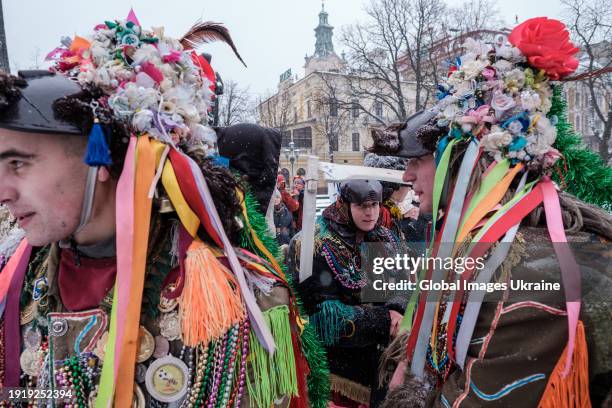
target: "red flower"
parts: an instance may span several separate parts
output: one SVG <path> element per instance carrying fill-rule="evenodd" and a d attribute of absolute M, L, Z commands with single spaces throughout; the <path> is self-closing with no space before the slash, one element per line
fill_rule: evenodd
<path fill-rule="evenodd" d="M 551 80 L 557 80 L 574 72 L 578 66 L 578 60 L 573 56 L 580 50 L 572 44 L 569 38 L 569 34 L 563 22 L 545 17 L 539 17 L 530 19 L 515 27 L 507 39 L 524 54 L 532 67 L 544 70 Z"/>

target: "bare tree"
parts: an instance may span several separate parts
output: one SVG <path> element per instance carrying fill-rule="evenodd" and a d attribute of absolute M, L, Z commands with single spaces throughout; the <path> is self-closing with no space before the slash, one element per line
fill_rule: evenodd
<path fill-rule="evenodd" d="M 345 77 L 333 73 L 319 72 L 320 82 L 319 86 L 314 90 L 312 99 L 316 113 L 316 121 L 313 127 L 317 132 L 323 136 L 322 140 L 327 145 L 329 162 L 334 162 L 334 151 L 339 151 L 340 136 L 345 134 L 348 124 L 348 120 L 350 112 L 350 106 L 347 102 L 346 94 L 343 89 L 346 85 L 345 81 Z"/>
<path fill-rule="evenodd" d="M 248 87 L 240 87 L 238 83 L 232 80 L 228 80 L 224 82 L 223 95 L 219 96 L 219 126 L 230 126 L 237 123 L 251 122 L 255 122 L 255 103 L 253 98 L 250 94 Z"/>
<path fill-rule="evenodd" d="M 367 22 L 350 26 L 344 29 L 342 36 L 342 41 L 348 50 L 348 75 L 350 91 L 358 101 L 361 110 L 376 122 L 385 124 L 386 120 L 373 112 L 372 107 L 374 103 L 382 103 L 392 115 L 392 120 L 404 121 L 410 112 L 408 97 L 401 70 L 402 66 L 401 60 L 409 47 L 402 32 L 406 30 L 407 20 L 408 0 L 371 0 L 365 8 L 368 18 Z M 422 81 L 422 76 L 417 76 L 416 87 L 418 91 Z M 421 105 L 417 94 L 417 108 Z M 440 0 L 431 0 L 435 3 Z"/>
<path fill-rule="evenodd" d="M 351 92 L 361 101 L 363 111 L 378 123 L 384 124 L 388 121 L 404 121 L 410 113 L 412 106 L 417 110 L 424 108 L 431 100 L 435 86 L 439 79 L 440 64 L 458 52 L 457 41 L 451 41 L 468 32 L 486 29 L 499 29 L 502 23 L 498 16 L 494 0 L 468 0 L 456 8 L 448 7 L 444 0 L 370 0 L 365 8 L 368 18 L 366 23 L 350 26 L 343 32 L 342 41 L 348 49 L 348 66 Z M 388 118 L 381 118 L 372 112 L 371 107 L 375 102 L 382 103 L 390 114 Z M 414 101 L 408 95 L 414 88 Z"/>
<path fill-rule="evenodd" d="M 590 104 L 595 116 L 603 125 L 603 131 L 600 132 L 597 126 L 592 126 L 599 143 L 599 153 L 606 164 L 610 159 L 610 141 L 612 134 L 612 74 L 609 72 L 600 74 L 612 68 L 612 42 L 610 42 L 612 31 L 612 10 L 606 0 L 562 0 L 567 18 L 568 25 L 575 41 L 581 47 L 580 60 L 581 64 L 579 76 L 586 86 L 590 95 Z"/>
<path fill-rule="evenodd" d="M 259 116 L 259 120 L 262 125 L 279 130 L 283 134 L 287 131 L 287 127 L 293 122 L 293 118 L 291 117 L 292 107 L 292 103 L 289 91 L 280 89 L 277 94 L 271 95 L 260 99 L 257 107 Z"/>
<path fill-rule="evenodd" d="M 459 35 L 487 29 L 501 29 L 505 24 L 503 19 L 499 17 L 499 12 L 496 0 L 468 0 L 462 1 L 460 5 L 448 8 L 446 26 L 450 32 L 458 33 Z"/>

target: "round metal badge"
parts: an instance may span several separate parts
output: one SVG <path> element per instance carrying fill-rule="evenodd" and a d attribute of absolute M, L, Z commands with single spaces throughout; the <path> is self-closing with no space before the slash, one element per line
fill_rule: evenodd
<path fill-rule="evenodd" d="M 160 335 L 155 337 L 155 350 L 153 354 L 153 357 L 158 359 L 161 358 L 165 357 L 169 353 L 170 347 L 169 342 L 167 339 Z"/>
<path fill-rule="evenodd" d="M 159 401 L 168 403 L 178 401 L 186 395 L 187 391 L 188 368 L 183 361 L 170 355 L 154 361 L 149 367 L 146 374 L 146 389 L 152 397 Z"/>
<path fill-rule="evenodd" d="M 144 326 L 140 326 L 139 337 L 139 346 L 136 359 L 137 363 L 141 363 L 149 359 L 153 354 L 155 347 L 155 341 L 152 335 Z"/>
<path fill-rule="evenodd" d="M 67 333 L 68 327 L 68 322 L 63 318 L 59 318 L 52 320 L 52 321 L 49 327 L 49 334 L 52 336 L 56 337 L 60 337 Z"/>

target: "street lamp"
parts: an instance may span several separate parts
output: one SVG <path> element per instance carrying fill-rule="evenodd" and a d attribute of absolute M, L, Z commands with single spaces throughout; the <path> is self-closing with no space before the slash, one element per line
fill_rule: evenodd
<path fill-rule="evenodd" d="M 301 149 L 297 149 L 295 148 L 295 144 L 292 140 L 290 143 L 289 141 L 289 148 L 286 148 L 283 150 L 286 160 L 290 162 L 291 166 L 291 187 L 293 187 L 293 178 L 295 173 L 294 170 L 295 164 L 297 160 L 299 157 L 299 150 Z"/>

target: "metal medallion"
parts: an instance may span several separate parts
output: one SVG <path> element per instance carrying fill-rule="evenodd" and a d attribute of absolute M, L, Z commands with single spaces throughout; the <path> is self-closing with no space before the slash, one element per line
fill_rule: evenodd
<path fill-rule="evenodd" d="M 140 326 L 139 337 L 139 346 L 136 359 L 137 363 L 141 363 L 149 359 L 153 354 L 155 347 L 155 341 L 152 335 L 144 326 Z"/>
<path fill-rule="evenodd" d="M 180 323 L 177 311 L 173 311 L 173 312 L 162 314 L 159 321 L 160 332 L 162 336 L 166 338 L 167 340 L 172 341 L 180 339 L 181 335 Z"/>
<path fill-rule="evenodd" d="M 49 334 L 52 336 L 56 337 L 60 337 L 66 334 L 68 330 L 68 322 L 63 318 L 58 318 L 52 320 L 49 327 Z"/>
<path fill-rule="evenodd" d="M 146 374 L 146 388 L 150 395 L 158 401 L 170 403 L 178 401 L 186 395 L 188 384 L 188 369 L 185 363 L 181 360 L 175 357 L 169 355 L 160 359 L 154 361 L 149 367 Z"/>

